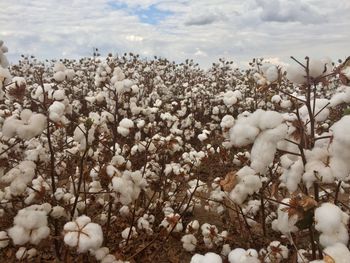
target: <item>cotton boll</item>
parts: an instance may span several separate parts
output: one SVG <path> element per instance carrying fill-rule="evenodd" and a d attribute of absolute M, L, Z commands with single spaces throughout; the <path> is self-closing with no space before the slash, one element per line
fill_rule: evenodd
<path fill-rule="evenodd" d="M 196 254 L 192 257 L 190 263 L 222 263 L 222 260 L 220 256 L 215 253 L 209 252 L 204 255 Z"/>
<path fill-rule="evenodd" d="M 228 258 L 229 262 L 232 263 L 241 263 L 241 258 L 245 255 L 246 251 L 245 249 L 241 248 L 237 248 L 233 250 L 229 253 Z"/>
<path fill-rule="evenodd" d="M 278 231 L 285 235 L 290 236 L 291 233 L 299 231 L 298 230 L 298 229 L 296 225 L 295 225 L 299 219 L 297 215 L 295 215 L 289 216 L 288 211 L 285 210 L 289 208 L 287 205 L 281 204 L 280 204 L 277 211 L 278 217 L 272 223 L 272 229 L 276 231 Z M 287 198 L 282 200 L 283 203 L 289 204 L 290 200 L 291 199 Z"/>
<path fill-rule="evenodd" d="M 183 247 L 186 251 L 191 252 L 195 250 L 197 244 L 197 240 L 193 234 L 186 234 L 188 235 L 183 236 L 181 240 L 183 244 Z"/>
<path fill-rule="evenodd" d="M 56 62 L 58 63 L 55 63 L 53 68 L 54 72 L 65 71 L 66 69 L 65 65 L 61 62 Z"/>
<path fill-rule="evenodd" d="M 17 135 L 22 139 L 24 139 L 28 140 L 32 138 L 41 134 L 42 132 L 46 127 L 47 121 L 46 117 L 42 114 L 34 114 L 32 115 L 31 115 L 28 121 L 28 124 L 19 125 L 16 130 Z"/>
<path fill-rule="evenodd" d="M 296 84 L 304 84 L 306 81 L 306 72 L 304 68 L 302 66 L 298 65 L 292 65 L 287 68 L 287 76 L 286 74 L 287 79 Z"/>
<path fill-rule="evenodd" d="M 54 101 L 52 105 L 51 104 L 48 110 L 49 110 L 49 116 L 50 120 L 54 121 L 55 122 L 59 122 L 61 119 L 64 113 L 65 109 L 65 105 L 63 103 L 56 101 Z"/>
<path fill-rule="evenodd" d="M 255 175 L 255 171 L 249 167 L 247 166 L 246 166 L 242 168 L 235 174 L 237 175 L 238 183 L 230 193 L 230 199 L 234 201 L 236 203 L 240 205 L 244 202 L 247 197 L 257 191 L 262 187 L 262 183 L 259 177 Z"/>
<path fill-rule="evenodd" d="M 348 263 L 350 260 L 350 252 L 346 245 L 345 245 L 342 243 L 335 243 L 334 245 L 326 247 L 324 250 L 324 254 L 329 256 L 337 263 Z"/>
<path fill-rule="evenodd" d="M 129 228 L 131 227 L 128 227 L 124 229 L 121 234 L 122 236 L 122 238 L 126 240 L 130 234 L 130 238 L 138 237 L 137 236 L 138 234 L 136 229 L 135 227 Z"/>
<path fill-rule="evenodd" d="M 274 103 L 279 103 L 283 100 L 282 99 L 280 95 L 274 95 L 273 97 L 272 95 L 271 102 Z"/>
<path fill-rule="evenodd" d="M 245 249 L 240 248 L 236 248 L 229 253 L 228 258 L 229 262 L 232 263 L 260 263 L 260 261 L 258 258 L 258 253 L 256 250 L 252 249 L 245 250 Z"/>
<path fill-rule="evenodd" d="M 22 245 L 26 243 L 30 240 L 30 231 L 22 227 L 14 225 L 16 226 L 14 226 L 8 230 L 8 234 L 12 241 L 15 245 Z"/>
<path fill-rule="evenodd" d="M 228 91 L 224 94 L 224 96 L 223 101 L 226 106 L 229 107 L 237 103 L 237 99 L 234 92 L 230 90 Z"/>
<path fill-rule="evenodd" d="M 348 240 L 348 234 L 346 228 L 350 217 L 337 206 L 331 203 L 324 203 L 315 210 L 315 229 L 321 232 L 320 241 L 323 246 L 327 246 L 333 244 L 337 242 L 342 242 L 346 244 Z"/>
<path fill-rule="evenodd" d="M 257 172 L 262 173 L 266 172 L 269 164 L 273 162 L 275 155 L 278 141 L 282 139 L 286 136 L 287 132 L 287 126 L 282 124 L 274 129 L 269 129 L 264 131 L 259 134 L 254 142 L 251 152 L 251 167 Z"/>
<path fill-rule="evenodd" d="M 67 69 L 69 70 L 65 70 L 64 72 L 68 80 L 72 80 L 75 76 L 75 71 L 72 69 Z"/>
<path fill-rule="evenodd" d="M 278 70 L 276 66 L 271 66 L 266 70 L 265 75 L 267 80 L 272 83 L 273 82 L 275 82 L 278 78 Z"/>
<path fill-rule="evenodd" d="M 232 127 L 233 127 L 235 120 L 233 116 L 229 115 L 225 115 L 222 119 L 220 125 L 222 129 L 228 129 Z"/>
<path fill-rule="evenodd" d="M 22 110 L 22 111 L 20 115 L 21 120 L 25 122 L 28 122 L 33 113 L 32 112 L 30 109 L 26 109 Z"/>
<path fill-rule="evenodd" d="M 95 223 L 91 223 L 91 219 L 84 215 L 79 217 L 73 222 L 69 222 L 64 225 L 65 236 L 64 237 L 64 242 L 69 246 L 73 247 L 77 247 L 77 253 L 83 253 L 91 249 L 95 250 L 101 247 L 103 240 L 103 235 L 101 226 Z"/>
<path fill-rule="evenodd" d="M 19 210 L 14 220 L 14 226 L 8 230 L 8 234 L 12 239 L 14 244 L 22 245 L 29 241 L 30 243 L 34 244 L 38 244 L 41 240 L 46 238 L 50 234 L 50 230 L 47 225 L 47 215 L 45 211 L 35 210 L 37 206 L 32 206 Z"/>
<path fill-rule="evenodd" d="M 230 130 L 230 139 L 234 146 L 238 147 L 245 146 L 253 142 L 256 137 L 259 133 L 259 129 L 256 127 L 243 123 L 236 123 Z"/>
<path fill-rule="evenodd" d="M 282 175 L 280 177 L 281 182 L 283 182 L 286 186 L 289 192 L 292 193 L 296 191 L 301 180 L 304 170 L 304 166 L 301 157 L 294 161 L 288 158 L 285 154 L 283 159 L 282 157 L 281 160 L 284 159 L 284 165 L 282 162 L 283 171 Z M 289 163 L 286 163 L 288 159 Z"/>
<path fill-rule="evenodd" d="M 2 132 L 3 136 L 8 137 L 6 138 L 11 138 L 15 137 L 17 132 L 16 131 L 18 127 L 18 126 L 22 125 L 22 121 L 17 119 L 13 117 L 10 117 L 5 119 L 2 129 Z"/>
<path fill-rule="evenodd" d="M 63 71 L 59 71 L 55 73 L 54 72 L 53 78 L 56 80 L 54 81 L 60 82 L 64 81 L 66 77 L 66 75 Z"/>
<path fill-rule="evenodd" d="M 315 78 L 319 77 L 320 76 L 326 71 L 326 67 L 325 62 L 319 59 L 310 59 L 309 62 L 309 73 L 310 77 Z"/>
<path fill-rule="evenodd" d="M 9 243 L 9 240 L 7 240 L 8 236 L 6 231 L 0 231 L 0 249 L 3 248 L 7 247 Z"/>
<path fill-rule="evenodd" d="M 283 116 L 279 112 L 273 111 L 266 111 L 262 114 L 260 115 L 258 127 L 262 130 L 270 129 L 275 128 L 281 124 L 283 120 Z"/>

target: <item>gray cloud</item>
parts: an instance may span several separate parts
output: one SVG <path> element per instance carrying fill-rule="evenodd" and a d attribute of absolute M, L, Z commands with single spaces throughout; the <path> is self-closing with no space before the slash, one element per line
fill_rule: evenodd
<path fill-rule="evenodd" d="M 262 21 L 281 22 L 300 22 L 305 24 L 325 22 L 325 18 L 314 8 L 310 5 L 306 3 L 303 3 L 299 0 L 256 0 L 257 4 L 262 8 L 261 17 Z"/>
<path fill-rule="evenodd" d="M 338 0 L 337 6 L 329 1 L 315 0 L 292 1 L 282 0 L 249 0 L 245 1 L 235 0 L 146 0 L 118 0 L 127 7 L 122 9 L 111 8 L 111 3 L 115 0 L 64 0 L 60 1 L 50 0 L 33 0 L 29 1 L 17 0 L 0 0 L 0 37 L 9 48 L 8 58 L 15 63 L 20 54 L 33 54 L 40 58 L 53 58 L 66 57 L 73 58 L 92 55 L 92 47 L 98 47 L 103 55 L 109 52 L 117 53 L 132 52 L 149 57 L 156 55 L 166 57 L 171 60 L 181 61 L 191 57 L 205 66 L 221 57 L 238 61 L 247 61 L 254 57 L 278 57 L 282 60 L 289 61 L 289 56 L 329 56 L 335 58 L 343 58 L 349 55 L 348 46 L 350 36 L 347 32 L 350 25 L 350 2 L 346 0 Z M 171 13 L 156 24 L 143 23 L 133 10 L 134 6 L 148 8 L 153 5 L 158 10 L 165 10 Z"/>
<path fill-rule="evenodd" d="M 208 25 L 213 23 L 217 21 L 219 21 L 223 19 L 223 17 L 217 14 L 202 14 L 204 15 L 199 15 L 191 17 L 184 23 L 187 26 L 199 26 Z"/>

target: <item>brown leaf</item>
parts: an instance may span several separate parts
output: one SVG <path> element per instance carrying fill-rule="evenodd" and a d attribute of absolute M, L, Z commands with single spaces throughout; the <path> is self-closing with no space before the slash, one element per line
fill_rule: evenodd
<path fill-rule="evenodd" d="M 235 171 L 232 171 L 227 174 L 226 174 L 225 178 L 220 181 L 220 185 L 223 190 L 227 192 L 229 192 L 234 188 L 237 183 L 237 176 Z"/>
<path fill-rule="evenodd" d="M 336 262 L 331 256 L 327 255 L 325 255 L 323 259 L 325 263 L 336 263 Z"/>

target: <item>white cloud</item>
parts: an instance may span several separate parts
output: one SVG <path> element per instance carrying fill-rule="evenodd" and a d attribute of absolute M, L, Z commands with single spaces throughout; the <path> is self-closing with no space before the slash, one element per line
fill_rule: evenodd
<path fill-rule="evenodd" d="M 9 48 L 9 57 L 13 62 L 22 54 L 34 54 L 40 58 L 91 56 L 93 47 L 98 47 L 103 55 L 108 52 L 117 53 L 132 52 L 151 57 L 155 55 L 166 57 L 171 60 L 182 61 L 187 58 L 192 58 L 204 65 L 209 65 L 221 57 L 238 61 L 248 61 L 255 57 L 279 57 L 284 61 L 289 62 L 289 56 L 293 55 L 302 58 L 306 55 L 319 57 L 326 56 L 343 58 L 349 54 L 348 47 L 350 36 L 347 32 L 350 25 L 350 5 L 348 0 L 339 0 L 335 6 L 331 1 L 313 0 L 249 0 L 245 1 L 235 0 L 112 0 L 63 0 L 59 1 L 49 0 L 42 1 L 36 0 L 1 0 L 0 5 L 0 39 L 4 40 Z"/>

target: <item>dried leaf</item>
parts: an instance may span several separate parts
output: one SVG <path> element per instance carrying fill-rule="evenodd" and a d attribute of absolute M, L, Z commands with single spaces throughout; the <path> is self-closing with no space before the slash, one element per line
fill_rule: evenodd
<path fill-rule="evenodd" d="M 220 181 L 220 185 L 223 190 L 227 192 L 229 192 L 234 188 L 237 183 L 237 176 L 235 171 L 232 171 L 227 174 L 226 175 L 224 179 Z"/>
<path fill-rule="evenodd" d="M 325 255 L 323 259 L 325 263 L 336 263 L 336 262 L 331 256 L 327 255 Z"/>

